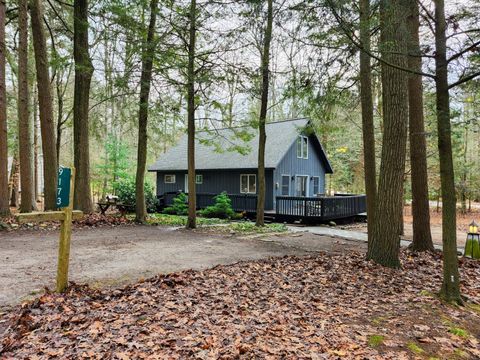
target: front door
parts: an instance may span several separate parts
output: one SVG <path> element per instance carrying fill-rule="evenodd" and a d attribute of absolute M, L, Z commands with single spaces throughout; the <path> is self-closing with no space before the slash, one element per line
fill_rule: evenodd
<path fill-rule="evenodd" d="M 295 195 L 298 196 L 303 196 L 303 197 L 307 196 L 308 192 L 308 176 L 296 176 L 296 183 L 295 190 L 296 188 Z"/>

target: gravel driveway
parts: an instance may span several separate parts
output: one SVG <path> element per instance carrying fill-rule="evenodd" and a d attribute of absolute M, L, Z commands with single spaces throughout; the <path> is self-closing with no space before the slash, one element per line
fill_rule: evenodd
<path fill-rule="evenodd" d="M 345 251 L 345 245 L 355 248 L 362 245 L 311 234 L 291 234 L 255 236 L 225 234 L 200 231 L 175 230 L 171 228 L 148 226 L 119 226 L 110 228 L 90 228 L 74 230 L 71 249 L 70 280 L 79 283 L 88 283 L 95 286 L 117 286 L 160 273 L 166 273 L 190 269 L 204 269 L 219 264 L 229 264 L 244 260 L 252 260 L 274 256 L 293 255 L 302 255 L 314 251 Z M 58 238 L 58 232 L 26 231 L 18 231 L 9 233 L 0 233 L 0 308 L 15 304 L 29 296 L 34 295 L 42 290 L 44 286 L 54 289 L 56 270 Z"/>

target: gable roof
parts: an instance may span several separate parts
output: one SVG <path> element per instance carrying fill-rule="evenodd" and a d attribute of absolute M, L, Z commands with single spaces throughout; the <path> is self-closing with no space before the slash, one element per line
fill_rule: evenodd
<path fill-rule="evenodd" d="M 197 170 L 234 169 L 249 169 L 258 167 L 258 131 L 249 126 L 219 129 L 217 130 L 200 131 L 196 134 L 195 147 L 195 163 Z M 298 136 L 308 123 L 309 119 L 296 119 L 284 121 L 267 123 L 266 129 L 265 168 L 276 168 Z M 164 171 L 187 170 L 187 134 L 184 134 L 175 146 L 171 147 L 166 153 L 162 154 L 154 164 L 149 167 L 148 171 Z M 314 133 L 312 136 L 317 140 L 314 144 L 318 150 L 325 167 L 327 173 L 333 173 L 332 169 L 324 151 L 317 137 Z M 245 139 L 239 139 L 239 135 Z"/>

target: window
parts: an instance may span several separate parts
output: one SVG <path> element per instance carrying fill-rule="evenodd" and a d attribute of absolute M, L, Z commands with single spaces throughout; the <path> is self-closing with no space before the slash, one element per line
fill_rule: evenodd
<path fill-rule="evenodd" d="M 318 194 L 319 192 L 320 178 L 316 176 L 312 178 L 313 180 L 313 194 L 314 196 Z"/>
<path fill-rule="evenodd" d="M 196 175 L 196 184 L 203 184 L 203 175 Z"/>
<path fill-rule="evenodd" d="M 165 175 L 164 178 L 164 183 L 168 184 L 172 184 L 176 182 L 176 178 L 175 175 Z"/>
<path fill-rule="evenodd" d="M 299 158 L 308 159 L 308 137 L 304 136 L 299 136 L 297 139 L 297 158 Z"/>
<path fill-rule="evenodd" d="M 243 174 L 241 175 L 240 176 L 240 192 L 243 193 L 256 193 L 256 175 L 254 174 Z"/>
<path fill-rule="evenodd" d="M 290 175 L 282 175 L 281 190 L 281 195 L 286 196 L 288 196 L 290 191 Z"/>

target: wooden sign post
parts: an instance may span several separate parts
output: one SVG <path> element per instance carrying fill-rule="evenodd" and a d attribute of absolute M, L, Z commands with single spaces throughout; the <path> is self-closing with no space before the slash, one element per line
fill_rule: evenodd
<path fill-rule="evenodd" d="M 57 206 L 61 211 L 37 212 L 22 214 L 15 216 L 20 223 L 48 221 L 61 221 L 60 237 L 58 255 L 58 260 L 56 286 L 56 292 L 64 292 L 68 285 L 68 274 L 71 236 L 72 230 L 72 220 L 81 218 L 84 214 L 80 211 L 73 210 L 74 179 L 75 175 L 75 169 L 60 167 L 58 173 L 57 196 Z"/>

